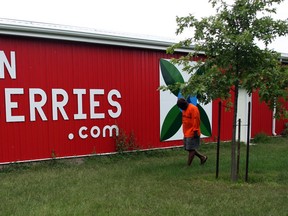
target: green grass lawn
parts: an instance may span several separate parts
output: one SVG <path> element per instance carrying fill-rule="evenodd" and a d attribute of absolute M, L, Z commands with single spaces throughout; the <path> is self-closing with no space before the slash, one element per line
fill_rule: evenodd
<path fill-rule="evenodd" d="M 221 143 L 220 156 L 219 178 L 215 179 L 216 144 L 203 144 L 200 150 L 210 157 L 204 166 L 199 166 L 199 160 L 195 159 L 191 167 L 186 166 L 187 153 L 182 149 L 174 149 L 105 156 L 99 156 L 78 160 L 59 160 L 29 164 L 16 164 L 4 167 L 0 172 L 0 215 L 33 215 L 37 216 L 54 215 L 107 215 L 111 216 L 128 215 L 169 215 L 174 216 L 197 215 L 255 215 L 288 216 L 288 138 L 277 137 L 268 139 L 265 143 L 259 143 L 250 147 L 250 162 L 248 183 L 244 182 L 245 170 L 245 162 L 246 146 L 242 143 L 241 150 L 241 159 L 239 182 L 230 182 L 230 143 Z"/>

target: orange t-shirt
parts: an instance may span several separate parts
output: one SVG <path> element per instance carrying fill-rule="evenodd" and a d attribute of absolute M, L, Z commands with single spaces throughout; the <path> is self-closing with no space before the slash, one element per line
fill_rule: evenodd
<path fill-rule="evenodd" d="M 194 133 L 195 130 L 196 132 L 197 130 L 199 137 L 201 133 L 200 128 L 200 114 L 198 109 L 195 105 L 191 104 L 189 104 L 186 110 L 182 110 L 182 117 L 183 131 L 184 137 L 193 137 Z"/>

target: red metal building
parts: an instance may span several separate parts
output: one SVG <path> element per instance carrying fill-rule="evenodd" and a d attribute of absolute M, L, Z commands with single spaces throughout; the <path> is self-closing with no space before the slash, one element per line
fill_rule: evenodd
<path fill-rule="evenodd" d="M 178 146 L 182 144 L 181 140 L 160 142 L 160 119 L 159 81 L 159 62 L 161 58 L 168 59 L 173 56 L 166 54 L 165 50 L 172 43 L 153 39 L 145 39 L 113 34 L 103 34 L 91 29 L 84 29 L 46 24 L 0 19 L 0 164 L 24 161 L 44 160 L 53 158 L 76 157 L 115 152 L 115 142 L 113 138 L 122 128 L 127 134 L 134 132 L 137 144 L 143 149 L 160 148 Z M 259 132 L 264 132 L 269 135 L 278 134 L 284 129 L 284 121 L 273 121 L 273 114 L 265 105 L 258 102 L 257 94 L 252 95 L 252 137 Z M 231 140 L 232 113 L 223 112 L 221 140 Z M 218 104 L 215 100 L 212 105 L 212 136 L 207 140 L 214 140 L 217 135 Z M 188 50 L 179 50 L 178 55 Z"/>

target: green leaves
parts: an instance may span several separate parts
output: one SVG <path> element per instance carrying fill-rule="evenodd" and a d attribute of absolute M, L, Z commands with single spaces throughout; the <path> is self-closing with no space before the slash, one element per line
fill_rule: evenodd
<path fill-rule="evenodd" d="M 192 35 L 185 40 L 179 42 L 171 46 L 173 50 L 178 47 L 186 47 L 193 48 L 193 52 L 186 54 L 190 58 L 180 57 L 179 63 L 185 66 L 185 71 L 189 71 L 187 64 L 193 56 L 197 57 L 200 52 L 205 53 L 205 67 L 206 73 L 198 77 L 192 77 L 183 85 L 185 94 L 196 94 L 206 95 L 200 101 L 204 103 L 218 98 L 225 99 L 229 98 L 235 85 L 239 85 L 250 93 L 256 90 L 260 90 L 260 98 L 273 108 L 275 101 L 274 97 L 283 98 L 287 101 L 287 88 L 283 87 L 281 80 L 285 79 L 285 74 L 279 70 L 279 56 L 277 57 L 274 51 L 267 48 L 263 49 L 259 48 L 255 41 L 258 41 L 267 47 L 276 37 L 288 35 L 288 20 L 281 20 L 273 19 L 272 14 L 277 12 L 275 6 L 284 0 L 271 0 L 267 1 L 263 0 L 256 1 L 242 0 L 237 0 L 232 3 L 224 0 L 211 0 L 210 2 L 216 9 L 216 14 L 212 16 L 202 18 L 198 20 L 192 15 L 177 18 L 179 33 L 183 32 L 187 28 L 192 29 Z M 277 107 L 277 111 L 282 109 Z"/>

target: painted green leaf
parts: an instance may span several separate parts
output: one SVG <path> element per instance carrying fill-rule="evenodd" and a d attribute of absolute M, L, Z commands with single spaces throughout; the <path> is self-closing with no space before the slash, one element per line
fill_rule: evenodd
<path fill-rule="evenodd" d="M 182 114 L 177 105 L 174 105 L 168 113 L 163 123 L 161 131 L 160 140 L 163 141 L 168 139 L 171 137 L 178 131 L 182 124 Z"/>
<path fill-rule="evenodd" d="M 211 136 L 212 133 L 211 128 L 210 122 L 208 117 L 205 111 L 202 107 L 201 105 L 197 104 L 198 109 L 199 109 L 201 120 L 200 129 L 202 134 L 206 136 Z"/>
<path fill-rule="evenodd" d="M 184 83 L 184 80 L 181 74 L 177 68 L 170 62 L 166 60 L 162 59 L 160 59 L 160 64 L 162 76 L 164 80 L 166 85 L 172 85 L 176 83 L 176 82 L 183 83 Z M 177 98 L 179 91 L 179 89 L 177 89 L 172 92 Z"/>

